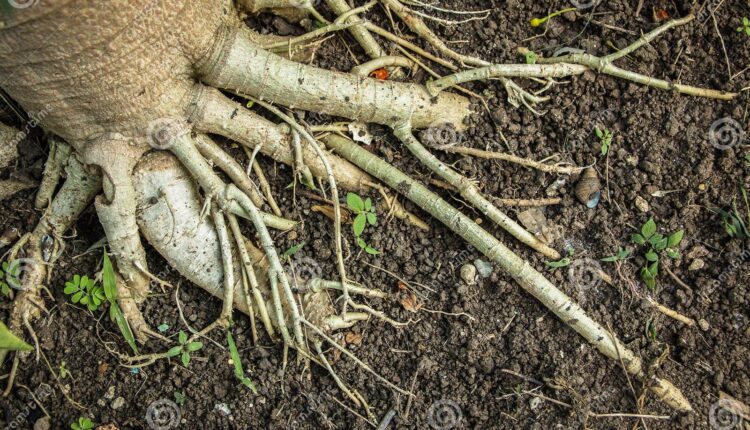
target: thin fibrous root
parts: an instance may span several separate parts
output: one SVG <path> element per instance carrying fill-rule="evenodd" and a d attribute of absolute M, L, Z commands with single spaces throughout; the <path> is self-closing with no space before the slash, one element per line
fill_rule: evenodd
<path fill-rule="evenodd" d="M 190 119 L 198 130 L 226 137 L 256 150 L 282 163 L 293 166 L 295 159 L 291 134 L 287 125 L 279 126 L 250 111 L 240 104 L 231 100 L 216 90 L 200 86 L 194 104 L 194 109 Z M 345 190 L 361 193 L 369 192 L 376 180 L 349 162 L 333 154 L 327 153 L 326 157 L 329 161 L 338 185 Z M 325 177 L 327 173 L 324 164 L 308 142 L 304 140 L 301 144 L 305 166 L 309 167 L 314 177 Z M 394 197 L 389 197 L 389 205 L 393 205 L 395 217 L 408 220 L 423 230 L 429 230 L 428 226 L 415 215 L 405 210 Z"/>
<path fill-rule="evenodd" d="M 465 199 L 494 222 L 520 241 L 533 249 L 554 260 L 561 258 L 559 253 L 541 241 L 501 211 L 485 198 L 473 182 L 452 169 L 429 152 L 413 135 L 411 129 L 408 125 L 403 125 L 394 129 L 395 134 L 404 144 L 414 156 L 432 171 L 440 176 L 452 186 L 456 188 L 464 199 Z"/>
<path fill-rule="evenodd" d="M 371 153 L 359 147 L 350 140 L 332 134 L 325 142 L 338 153 L 367 171 L 399 192 L 440 221 L 493 261 L 502 267 L 528 292 L 536 298 L 607 357 L 616 360 L 621 360 L 628 373 L 641 378 L 647 377 L 642 367 L 640 358 L 622 344 L 615 336 L 593 320 L 574 302 L 527 262 L 513 252 L 469 218 L 422 185 Z M 654 377 L 650 388 L 659 398 L 672 407 L 681 411 L 691 411 L 692 407 L 679 390 L 667 381 Z"/>
<path fill-rule="evenodd" d="M 674 91 L 681 94 L 724 100 L 733 100 L 738 94 L 717 90 L 700 88 L 671 82 L 623 69 L 611 63 L 631 53 L 654 39 L 671 28 L 689 23 L 695 18 L 692 14 L 685 17 L 672 20 L 644 35 L 631 45 L 612 54 L 602 57 L 584 53 L 574 53 L 557 57 L 547 58 L 538 58 L 537 63 L 545 65 L 558 65 L 564 63 L 584 66 L 595 71 L 655 88 L 668 91 Z M 524 48 L 518 48 L 521 55 L 529 51 Z"/>
<path fill-rule="evenodd" d="M 459 154 L 488 159 L 502 160 L 548 173 L 566 174 L 569 175 L 582 172 L 585 168 L 581 167 L 561 165 L 555 165 L 547 164 L 505 153 L 495 152 L 460 146 L 446 146 L 435 147 L 437 149 L 446 152 Z"/>
<path fill-rule="evenodd" d="M 354 25 L 348 29 L 354 38 L 364 50 L 367 56 L 372 59 L 376 59 L 388 55 L 386 53 L 368 30 L 361 25 Z M 352 10 L 349 5 L 345 0 L 326 0 L 326 3 L 332 11 L 340 17 L 348 13 Z M 352 14 L 347 17 L 345 22 L 351 21 L 356 22 L 360 20 L 356 14 Z"/>
<path fill-rule="evenodd" d="M 470 114 L 468 99 L 449 93 L 442 93 L 433 99 L 424 86 L 360 77 L 347 73 L 335 72 L 304 65 L 286 60 L 255 45 L 241 30 L 229 28 L 218 38 L 217 43 L 201 68 L 203 81 L 218 88 L 222 88 L 242 96 L 250 96 L 262 100 L 272 100 L 276 103 L 292 109 L 300 109 L 392 126 L 407 120 L 416 128 L 428 127 L 434 124 L 450 124 L 460 131 L 466 128 L 462 121 Z"/>

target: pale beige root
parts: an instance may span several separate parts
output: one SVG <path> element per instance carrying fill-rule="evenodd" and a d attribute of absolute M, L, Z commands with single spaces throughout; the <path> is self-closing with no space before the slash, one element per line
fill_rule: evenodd
<path fill-rule="evenodd" d="M 42 286 L 46 284 L 56 256 L 53 252 L 55 241 L 61 241 L 64 234 L 73 224 L 84 210 L 89 206 L 96 195 L 101 189 L 101 178 L 97 172 L 87 172 L 76 157 L 70 157 L 65 170 L 67 178 L 34 230 L 15 246 L 9 255 L 8 261 L 18 261 L 22 263 L 22 276 L 20 284 L 12 287 L 20 290 L 14 300 L 8 324 L 8 328 L 21 337 L 24 326 L 40 316 L 44 306 L 40 293 Z M 0 350 L 0 364 L 5 359 L 8 350 Z"/>
<path fill-rule="evenodd" d="M 96 199 L 95 205 L 99 219 L 103 227 L 117 266 L 118 271 L 128 285 L 129 296 L 119 299 L 131 299 L 139 303 L 144 301 L 149 292 L 149 278 L 146 273 L 147 269 L 146 255 L 140 240 L 136 218 L 136 193 L 131 179 L 135 165 L 143 154 L 143 150 L 132 140 L 117 134 L 110 134 L 91 142 L 87 145 L 84 157 L 85 164 L 98 166 L 102 173 L 103 194 Z"/>
<path fill-rule="evenodd" d="M 367 56 L 373 59 L 386 56 L 387 52 L 383 49 L 368 30 L 362 25 L 355 25 L 349 28 L 350 33 L 364 50 Z M 334 13 L 340 16 L 352 11 L 346 0 L 324 0 Z M 359 16 L 355 14 L 347 18 L 345 22 L 355 22 L 360 20 Z"/>
<path fill-rule="evenodd" d="M 21 132 L 16 129 L 0 123 L 0 169 L 7 167 L 13 162 L 14 162 L 18 155 L 17 148 L 17 136 Z"/>
<path fill-rule="evenodd" d="M 46 162 L 42 181 L 40 184 L 35 200 L 35 208 L 42 209 L 46 208 L 53 196 L 57 186 L 61 178 L 65 166 L 71 153 L 72 149 L 68 144 L 52 136 L 49 140 L 49 154 Z"/>
<path fill-rule="evenodd" d="M 218 237 L 213 223 L 209 217 L 201 217 L 202 205 L 198 189 L 190 175 L 174 156 L 164 152 L 148 153 L 137 165 L 134 175 L 134 181 L 137 195 L 138 223 L 145 238 L 180 274 L 215 297 L 223 298 L 224 271 Z M 270 321 L 278 331 L 277 317 L 268 278 L 268 264 L 263 252 L 246 240 L 247 248 L 258 284 L 261 301 L 256 300 L 257 296 L 246 298 L 243 288 L 235 288 L 233 306 L 247 315 L 252 314 L 246 303 L 252 302 L 254 315 L 271 314 Z M 302 312 L 318 326 L 330 331 L 327 318 L 335 313 L 329 298 L 323 288 L 311 288 L 302 296 Z M 235 252 L 234 259 L 235 279 L 242 280 L 242 263 L 241 255 Z M 289 302 L 282 295 L 280 299 L 285 319 L 290 315 Z M 304 281 L 313 281 L 311 285 L 319 285 L 321 281 L 299 280 L 304 287 Z M 287 325 L 291 325 L 291 320 L 286 320 Z"/>
<path fill-rule="evenodd" d="M 394 125 L 409 119 L 417 129 L 442 124 L 450 124 L 459 130 L 465 129 L 464 120 L 470 113 L 468 99 L 454 94 L 442 93 L 433 99 L 424 86 L 360 77 L 350 74 L 325 70 L 292 62 L 262 49 L 252 42 L 243 29 L 227 28 L 227 32 L 221 33 L 212 52 L 201 66 L 201 79 L 208 84 L 242 95 L 248 95 L 263 100 L 269 100 L 290 108 L 312 111 L 385 125 Z"/>
<path fill-rule="evenodd" d="M 250 179 L 243 168 L 237 162 L 210 139 L 196 139 L 196 145 L 201 154 L 226 173 L 233 182 L 244 192 L 248 195 L 256 206 L 262 207 L 264 203 L 263 197 L 260 194 L 256 186 Z"/>
<path fill-rule="evenodd" d="M 290 166 L 294 166 L 295 161 L 291 135 L 287 127 L 277 125 L 250 111 L 240 104 L 231 100 L 215 89 L 199 87 L 198 94 L 190 108 L 191 113 L 190 120 L 199 131 L 220 135 L 231 139 L 253 149 L 259 146 L 261 153 Z M 338 186 L 346 190 L 364 194 L 371 192 L 376 180 L 354 165 L 338 156 L 328 153 L 327 157 L 332 168 Z M 304 163 L 316 178 L 324 178 L 326 174 L 324 165 L 308 142 L 303 139 L 300 144 L 303 152 Z M 394 217 L 405 219 L 423 230 L 430 230 L 426 223 L 405 209 L 395 198 L 389 197 L 389 203 L 393 208 Z"/>

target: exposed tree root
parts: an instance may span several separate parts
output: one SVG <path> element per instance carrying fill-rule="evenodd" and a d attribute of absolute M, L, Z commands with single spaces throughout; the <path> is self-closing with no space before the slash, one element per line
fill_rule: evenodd
<path fill-rule="evenodd" d="M 513 105 L 529 107 L 549 99 L 540 94 L 555 83 L 550 80 L 541 91 L 532 94 L 508 78 L 551 78 L 580 74 L 590 69 L 661 89 L 727 100 L 735 95 L 670 83 L 618 68 L 611 63 L 644 45 L 670 28 L 690 22 L 691 16 L 669 22 L 617 53 L 601 58 L 582 53 L 537 60 L 539 64 L 497 65 L 455 52 L 425 24 L 424 18 L 449 26 L 463 21 L 438 19 L 393 0 L 378 0 L 445 59 L 361 18 L 376 2 L 352 10 L 344 0 L 325 0 L 339 17 L 331 24 L 316 11 L 311 0 L 240 0 L 239 8 L 248 13 L 270 11 L 297 19 L 310 15 L 325 26 L 300 37 L 265 36 L 246 29 L 230 5 L 204 1 L 160 8 L 147 15 L 130 2 L 115 12 L 94 2 L 70 9 L 64 1 L 39 16 L 35 10 L 9 21 L 0 34 L 0 45 L 21 46 L 0 67 L 10 77 L 3 88 L 29 110 L 49 100 L 54 107 L 43 125 L 69 142 L 53 144 L 36 204 L 40 209 L 49 205 L 40 224 L 11 251 L 11 258 L 24 257 L 31 261 L 11 315 L 10 327 L 19 334 L 45 307 L 38 293 L 62 244 L 61 236 L 98 193 L 95 206 L 116 261 L 120 306 L 141 342 L 152 334 L 137 306 L 148 296 L 150 276 L 140 234 L 187 279 L 224 301 L 216 320 L 191 337 L 195 339 L 214 329 L 231 325 L 235 307 L 250 317 L 253 342 L 259 342 L 256 317 L 270 338 L 281 338 L 285 349 L 295 348 L 298 358 L 321 364 L 351 401 L 370 412 L 364 397 L 344 383 L 323 353 L 326 342 L 400 394 L 412 394 L 391 383 L 335 341 L 330 333 L 374 316 L 398 328 L 405 325 L 351 297 L 387 298 L 387 293 L 348 282 L 343 259 L 339 189 L 381 194 L 395 216 L 426 230 L 426 224 L 401 206 L 386 185 L 435 217 L 507 271 L 526 290 L 607 357 L 620 361 L 628 373 L 648 383 L 652 393 L 677 410 L 690 411 L 690 404 L 670 382 L 647 375 L 639 358 L 526 262 L 471 219 L 381 159 L 339 135 L 325 135 L 325 141 L 338 155 L 327 152 L 304 122 L 288 111 L 305 110 L 388 126 L 414 156 L 487 217 L 527 245 L 555 260 L 561 255 L 531 235 L 492 204 L 471 181 L 438 159 L 414 137 L 412 129 L 449 126 L 461 132 L 470 113 L 468 99 L 444 90 L 472 80 L 500 78 Z M 340 280 L 296 279 L 288 275 L 268 228 L 289 229 L 296 223 L 283 218 L 255 156 L 260 153 L 293 167 L 296 178 L 310 186 L 315 178 L 327 180 L 335 213 L 335 244 Z M 350 31 L 372 60 L 347 73 L 328 71 L 294 62 L 310 56 L 307 42 L 344 28 Z M 417 64 L 439 79 L 422 85 L 367 78 L 374 69 L 411 67 Z M 508 155 L 444 145 L 444 151 L 513 162 L 546 172 L 572 174 L 580 168 L 549 165 Z M 207 135 L 228 137 L 242 144 L 249 158 L 247 171 Z M 223 95 L 218 88 L 250 99 L 287 124 L 276 125 Z M 128 366 L 143 366 L 168 357 L 167 352 L 120 359 Z M 107 49 L 66 44 L 92 29 L 94 41 L 107 40 Z M 441 79 L 415 56 L 421 56 L 455 73 Z M 388 56 L 373 35 L 395 43 L 404 56 Z M 260 248 L 244 236 L 237 216 L 249 220 Z M 0 149 L 4 155 L 16 133 L 0 127 Z M 341 293 L 343 309 L 338 315 L 328 293 Z M 182 19 L 195 20 L 202 31 L 186 31 Z M 53 27 L 62 38 L 51 45 L 46 29 Z M 413 0 L 407 4 L 463 15 Z M 90 25 L 109 20 L 113 23 L 105 32 Z M 58 193 L 53 195 L 64 169 L 68 176 Z M 321 127 L 326 131 L 348 130 L 338 124 Z M 136 38 L 127 30 L 136 22 L 140 31 Z M 123 53 L 110 61 L 100 53 Z M 226 175 L 228 183 L 213 170 L 214 165 Z M 274 215 L 259 210 L 267 203 Z M 469 20 L 482 19 L 481 13 L 472 13 Z M 79 15 L 89 19 L 72 24 Z M 178 35 L 164 32 L 177 27 Z M 62 78 L 75 75 L 75 83 Z"/>

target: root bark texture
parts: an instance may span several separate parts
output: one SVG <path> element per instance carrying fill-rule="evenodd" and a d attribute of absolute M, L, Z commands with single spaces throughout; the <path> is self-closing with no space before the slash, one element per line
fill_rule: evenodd
<path fill-rule="evenodd" d="M 469 114 L 469 101 L 463 97 L 446 93 L 433 99 L 424 86 L 365 78 L 349 74 L 324 70 L 286 60 L 255 45 L 242 29 L 226 32 L 223 42 L 215 49 L 203 70 L 202 78 L 206 83 L 242 95 L 249 95 L 261 100 L 269 100 L 293 109 L 300 109 L 387 125 L 394 125 L 409 120 L 416 129 L 434 125 L 449 124 L 462 131 L 465 127 L 463 121 Z"/>

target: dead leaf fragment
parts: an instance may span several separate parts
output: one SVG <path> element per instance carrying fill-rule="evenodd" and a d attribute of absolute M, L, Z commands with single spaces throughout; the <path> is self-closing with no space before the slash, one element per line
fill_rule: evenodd
<path fill-rule="evenodd" d="M 352 345 L 361 345 L 362 341 L 363 338 L 361 334 L 359 334 L 352 332 L 347 332 L 345 335 L 345 340 L 347 344 Z"/>
<path fill-rule="evenodd" d="M 36 184 L 32 182 L 21 181 L 12 179 L 0 181 L 0 202 L 10 197 L 19 192 L 27 189 L 34 188 Z"/>

